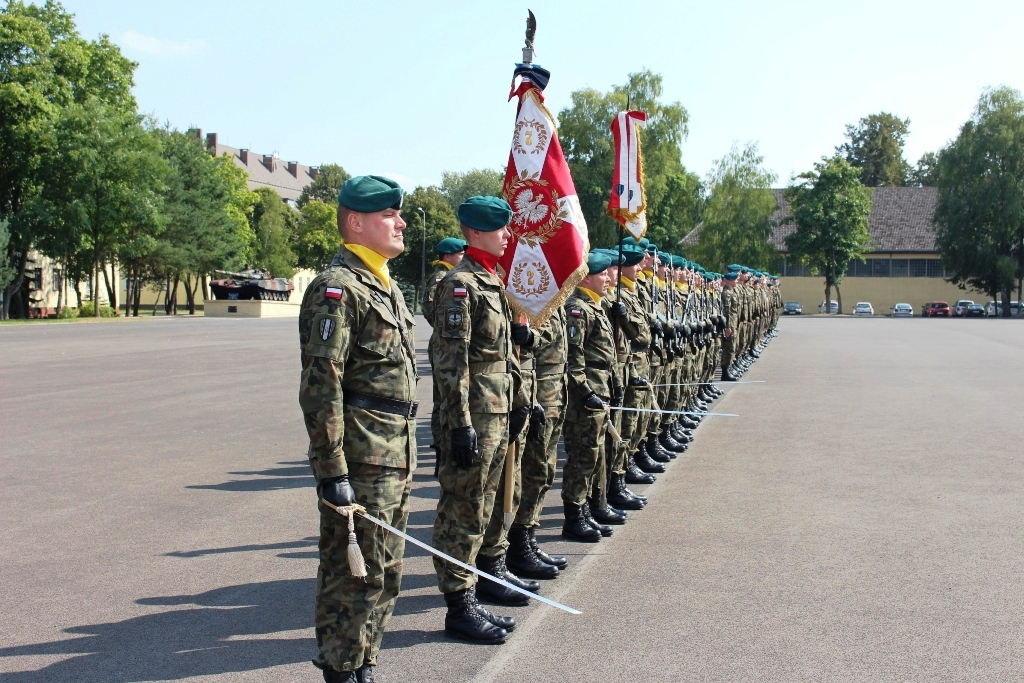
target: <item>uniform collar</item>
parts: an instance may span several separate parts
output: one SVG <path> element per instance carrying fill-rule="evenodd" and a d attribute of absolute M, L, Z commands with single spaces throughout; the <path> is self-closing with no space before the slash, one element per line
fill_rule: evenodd
<path fill-rule="evenodd" d="M 451 270 L 454 266 L 446 261 L 440 260 L 434 260 L 431 265 L 438 267 L 442 267 L 447 270 Z"/>
<path fill-rule="evenodd" d="M 588 298 L 596 304 L 600 303 L 602 296 L 587 288 L 578 285 L 578 289 L 582 292 L 587 295 Z"/>
<path fill-rule="evenodd" d="M 620 279 L 627 287 L 631 292 L 635 291 L 635 282 L 629 278 L 621 274 Z"/>
<path fill-rule="evenodd" d="M 495 267 L 500 257 L 475 247 L 467 247 L 466 251 L 466 255 L 472 258 L 478 264 L 493 275 L 496 275 Z"/>
<path fill-rule="evenodd" d="M 378 278 L 384 286 L 385 290 L 390 291 L 390 276 L 387 264 L 387 258 L 372 250 L 362 245 L 345 243 L 343 246 L 358 257 L 370 272 Z"/>

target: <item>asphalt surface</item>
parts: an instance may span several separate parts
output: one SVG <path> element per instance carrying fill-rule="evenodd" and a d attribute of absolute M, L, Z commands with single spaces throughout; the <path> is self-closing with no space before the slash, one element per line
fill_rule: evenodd
<path fill-rule="evenodd" d="M 1023 323 L 1016 321 L 783 319 L 781 333 L 746 377 L 765 384 L 731 385 L 713 409 L 740 414 L 740 418 L 706 418 L 693 445 L 647 492 L 652 504 L 595 547 L 561 542 L 558 489 L 549 494 L 541 536 L 546 549 L 570 555 L 571 568 L 543 593 L 584 611 L 575 617 L 539 604 L 497 611 L 518 617 L 521 626 L 505 646 L 471 646 L 443 636 L 443 606 L 427 554 L 409 547 L 403 590 L 376 671 L 378 681 L 716 681 L 907 681 L 1022 680 L 1024 529 Z M 0 682 L 315 681 L 312 617 L 318 519 L 297 398 L 298 362 L 295 320 L 158 319 L 88 324 L 0 326 Z M 423 419 L 410 531 L 429 541 L 437 492 L 427 419 Z M 430 384 L 424 377 L 419 388 L 422 416 L 429 415 Z M 416 330 L 422 350 L 427 337 L 421 322 Z"/>

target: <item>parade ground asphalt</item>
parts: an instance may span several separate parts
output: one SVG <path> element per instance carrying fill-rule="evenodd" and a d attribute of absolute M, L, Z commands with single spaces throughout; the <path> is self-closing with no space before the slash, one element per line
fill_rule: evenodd
<path fill-rule="evenodd" d="M 740 417 L 706 417 L 693 444 L 646 493 L 652 503 L 598 545 L 562 542 L 559 486 L 548 495 L 540 538 L 545 549 L 570 557 L 563 576 L 543 584 L 543 594 L 583 611 L 577 617 L 540 604 L 494 610 L 517 617 L 520 626 L 504 646 L 473 646 L 443 635 L 443 603 L 427 553 L 407 545 L 404 586 L 376 668 L 377 681 L 1007 681 L 1024 679 L 1024 523 L 1024 321 L 783 318 L 780 334 L 744 378 L 764 383 L 728 385 L 713 409 Z M 312 624 L 318 526 L 313 481 L 305 459 L 307 441 L 297 403 L 299 369 L 296 320 L 156 319 L 87 324 L 0 326 L 0 680 L 6 683 L 177 681 L 318 681 Z M 429 331 L 419 318 L 420 384 L 419 457 L 408 530 L 429 542 L 438 490 L 429 443 L 430 379 L 423 352 Z"/>

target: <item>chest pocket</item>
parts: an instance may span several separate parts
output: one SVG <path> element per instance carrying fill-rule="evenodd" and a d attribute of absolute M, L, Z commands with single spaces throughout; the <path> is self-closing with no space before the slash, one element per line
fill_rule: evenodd
<path fill-rule="evenodd" d="M 361 331 L 356 345 L 370 358 L 375 359 L 398 359 L 401 355 L 401 337 L 393 314 L 385 304 L 371 298 L 371 306 L 368 312 L 368 318 Z"/>
<path fill-rule="evenodd" d="M 505 329 L 506 317 L 499 298 L 500 294 L 486 293 L 479 298 L 480 302 L 474 322 L 474 333 L 491 342 L 496 341 Z"/>

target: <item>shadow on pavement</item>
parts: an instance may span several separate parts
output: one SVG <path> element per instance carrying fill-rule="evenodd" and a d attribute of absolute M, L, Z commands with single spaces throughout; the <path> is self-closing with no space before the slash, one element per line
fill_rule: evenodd
<path fill-rule="evenodd" d="M 254 544 L 238 546 L 187 551 L 177 551 L 166 553 L 166 556 L 184 558 L 193 558 L 208 555 L 266 550 L 271 550 L 316 547 L 318 543 L 318 537 L 308 537 L 298 541 L 263 544 Z"/>
<path fill-rule="evenodd" d="M 246 491 L 253 492 L 308 487 L 315 487 L 314 478 L 306 460 L 277 463 L 286 466 L 257 471 L 229 472 L 233 475 L 260 477 L 251 479 L 239 479 L 216 484 L 200 484 L 185 486 L 189 489 L 233 491 Z"/>
<path fill-rule="evenodd" d="M 60 681 L 118 683 L 177 679 L 255 670 L 307 661 L 316 653 L 315 638 L 287 633 L 310 628 L 315 586 L 315 579 L 309 578 L 227 586 L 196 595 L 165 596 L 139 599 L 137 604 L 182 607 L 118 622 L 83 625 L 66 629 L 65 633 L 81 637 L 46 643 L 0 648 L 0 657 L 43 655 L 65 655 L 74 657 L 36 670 L 0 675 L 4 683 L 27 683 Z"/>

